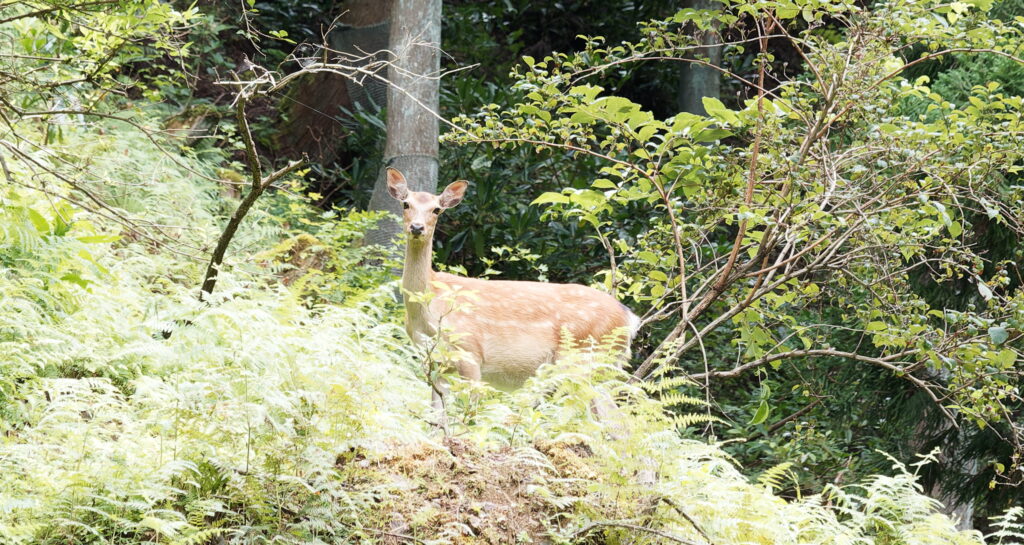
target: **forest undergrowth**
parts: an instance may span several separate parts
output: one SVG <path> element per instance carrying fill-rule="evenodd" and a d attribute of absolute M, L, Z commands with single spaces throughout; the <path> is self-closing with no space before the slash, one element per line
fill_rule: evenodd
<path fill-rule="evenodd" d="M 369 266 L 356 242 L 374 215 L 316 211 L 297 193 L 281 189 L 257 205 L 234 241 L 214 297 L 201 304 L 196 295 L 205 263 L 197 257 L 217 239 L 232 189 L 225 155 L 162 141 L 163 152 L 121 123 L 82 124 L 69 120 L 60 144 L 91 160 L 77 168 L 103 183 L 89 188 L 106 206 L 91 212 L 73 204 L 84 195 L 25 161 L 6 160 L 7 178 L 0 188 L 0 354 L 0 542 L 14 544 L 119 543 L 705 543 L 716 544 L 855 543 L 974 544 L 985 540 L 978 532 L 960 532 L 916 483 L 915 470 L 893 462 L 892 473 L 852 485 L 830 487 L 820 496 L 782 498 L 776 493 L 790 476 L 784 464 L 760 475 L 748 475 L 715 444 L 684 438 L 680 431 L 709 420 L 699 401 L 672 393 L 680 378 L 630 384 L 614 365 L 572 356 L 511 394 L 456 380 L 449 411 L 450 436 L 430 426 L 429 393 L 418 352 L 405 337 L 388 265 Z M 1019 543 L 1024 513 L 1017 507 L 1000 520 L 987 543 Z M 157 241 L 123 225 L 122 216 L 146 222 L 166 237 Z M 591 409 L 595 399 L 613 396 L 620 410 L 599 420 Z M 31 155 L 41 165 L 63 160 L 50 146 Z M 146 108 L 129 114 L 153 122 L 164 112 Z M 319 259 L 294 259 L 297 244 Z M 681 403 L 691 411 L 673 416 L 665 409 Z"/>

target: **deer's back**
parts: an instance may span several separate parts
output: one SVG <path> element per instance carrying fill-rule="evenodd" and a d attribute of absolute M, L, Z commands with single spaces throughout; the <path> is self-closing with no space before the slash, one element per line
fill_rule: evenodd
<path fill-rule="evenodd" d="M 432 286 L 435 296 L 430 306 L 432 317 L 440 321 L 441 328 L 451 330 L 455 344 L 475 359 L 483 379 L 500 386 L 516 387 L 534 373 L 539 366 L 555 359 L 565 331 L 581 344 L 604 340 L 608 335 L 619 333 L 623 350 L 627 348 L 631 312 L 609 295 L 584 285 L 474 279 L 435 272 Z"/>

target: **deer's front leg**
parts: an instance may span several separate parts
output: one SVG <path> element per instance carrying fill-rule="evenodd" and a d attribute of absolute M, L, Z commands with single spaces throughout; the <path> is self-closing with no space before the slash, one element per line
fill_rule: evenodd
<path fill-rule="evenodd" d="M 432 406 L 437 416 L 438 420 L 434 425 L 441 428 L 447 436 L 448 432 L 446 402 L 450 389 L 448 380 L 439 372 L 437 376 L 432 383 Z M 479 365 L 474 362 L 470 356 L 466 355 L 462 359 L 452 362 L 453 367 L 458 371 L 461 376 L 467 379 L 479 381 L 481 376 Z"/>
<path fill-rule="evenodd" d="M 481 378 L 480 366 L 470 354 L 461 354 L 459 358 L 450 362 L 451 366 L 465 379 L 479 382 Z M 435 409 L 444 409 L 444 399 L 449 393 L 450 389 L 448 381 L 440 372 L 432 385 L 432 401 Z"/>

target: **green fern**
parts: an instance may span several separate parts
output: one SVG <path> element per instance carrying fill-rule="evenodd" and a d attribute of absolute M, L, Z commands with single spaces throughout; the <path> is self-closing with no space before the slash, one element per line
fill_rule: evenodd
<path fill-rule="evenodd" d="M 791 479 L 795 478 L 795 474 L 791 470 L 794 464 L 791 462 L 783 462 L 765 470 L 757 477 L 756 482 L 760 485 L 772 490 L 779 490 L 783 488 L 783 483 L 784 479 Z"/>
<path fill-rule="evenodd" d="M 681 405 L 702 406 L 707 406 L 708 404 L 706 400 L 682 394 L 678 392 L 668 392 L 660 395 L 659 398 L 663 406 L 667 408 Z"/>
<path fill-rule="evenodd" d="M 705 413 L 685 413 L 683 414 L 677 414 L 670 417 L 673 426 L 679 429 L 683 429 L 701 424 L 717 423 L 716 424 L 725 423 L 722 419 L 713 415 Z"/>
<path fill-rule="evenodd" d="M 257 255 L 295 235 L 273 209 L 288 209 L 308 220 L 312 212 L 289 200 L 263 202 L 238 236 L 211 302 L 199 305 L 194 294 L 203 266 L 137 235 L 92 239 L 123 231 L 108 216 L 74 209 L 74 223 L 60 226 L 45 194 L 4 181 L 0 188 L 0 354 L 0 542 L 21 545 L 164 542 L 179 545 L 234 543 L 345 543 L 385 541 L 367 529 L 385 527 L 402 500 L 423 494 L 425 479 L 410 468 L 423 461 L 402 448 L 429 445 L 449 453 L 436 472 L 468 480 L 474 471 L 457 452 L 462 447 L 495 467 L 504 461 L 520 473 L 474 485 L 488 493 L 512 490 L 537 519 L 547 520 L 552 542 L 606 541 L 655 544 L 659 536 L 622 530 L 582 538 L 573 533 L 601 521 L 617 521 L 699 543 L 860 544 L 981 543 L 975 534 L 958 532 L 921 491 L 915 476 L 903 469 L 816 497 L 785 500 L 774 494 L 792 474 L 790 463 L 769 468 L 753 484 L 718 445 L 685 438 L 679 429 L 721 421 L 711 414 L 675 413 L 681 406 L 707 408 L 706 401 L 685 393 L 694 383 L 662 367 L 649 382 L 629 383 L 613 350 L 566 351 L 557 364 L 544 366 L 523 388 L 509 393 L 453 378 L 449 408 L 457 437 L 447 441 L 428 427 L 429 395 L 420 367 L 422 353 L 408 343 L 389 286 L 372 273 L 342 277 L 366 254 L 345 250 L 366 218 L 352 217 L 335 226 L 316 225 L 318 241 L 331 240 L 338 271 L 288 291 Z M 137 142 L 137 134 L 107 126 L 102 133 L 71 127 L 65 137 L 93 160 L 91 173 L 119 184 L 97 184 L 99 197 L 144 223 L 179 226 L 173 236 L 151 235 L 184 253 L 210 246 L 224 220 L 225 206 L 217 188 Z M 991 540 L 1002 545 L 1020 544 L 1022 512 L 1017 508 L 995 522 Z M 457 519 L 434 526 L 425 543 L 466 543 L 473 531 Z M 203 161 L 182 157 L 195 172 L 212 172 L 221 158 L 214 154 Z M 616 405 L 609 415 L 594 415 L 601 402 Z M 473 489 L 452 487 L 444 502 Z M 49 178 L 49 191 L 69 191 Z M 25 166 L 11 160 L 15 174 L 27 172 Z"/>
<path fill-rule="evenodd" d="M 991 519 L 991 526 L 996 530 L 986 536 L 986 541 L 995 545 L 1020 545 L 1024 544 L 1024 506 L 1014 506 L 1001 515 Z"/>
<path fill-rule="evenodd" d="M 692 387 L 697 385 L 692 380 L 684 376 L 677 376 L 673 377 L 652 377 L 643 383 L 643 389 L 653 395 L 665 392 L 677 390 L 686 387 Z"/>
<path fill-rule="evenodd" d="M 209 543 L 214 538 L 218 536 L 223 536 L 232 533 L 231 530 L 223 528 L 208 528 L 193 533 L 187 536 L 182 537 L 170 542 L 170 545 L 204 545 Z"/>

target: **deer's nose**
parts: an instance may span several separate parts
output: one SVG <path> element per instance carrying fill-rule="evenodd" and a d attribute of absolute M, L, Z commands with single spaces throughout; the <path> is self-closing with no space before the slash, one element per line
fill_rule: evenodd
<path fill-rule="evenodd" d="M 409 228 L 411 233 L 415 235 L 421 235 L 424 231 L 424 225 L 420 223 L 412 223 Z"/>

